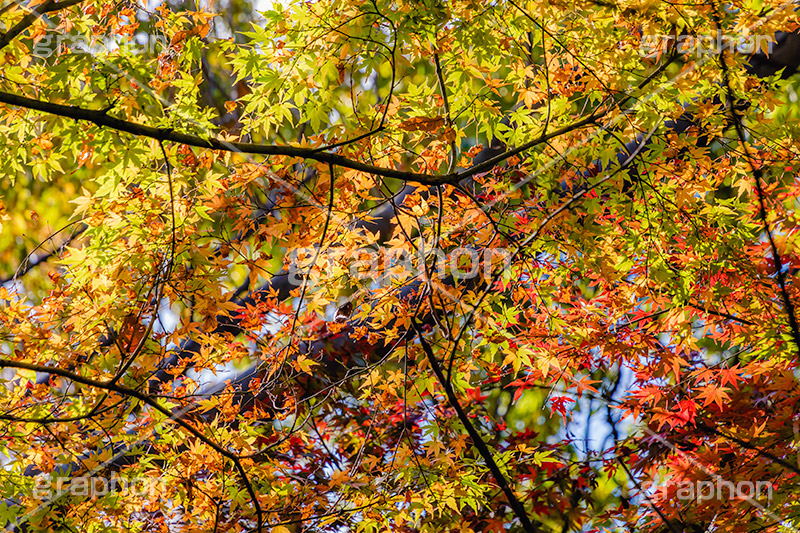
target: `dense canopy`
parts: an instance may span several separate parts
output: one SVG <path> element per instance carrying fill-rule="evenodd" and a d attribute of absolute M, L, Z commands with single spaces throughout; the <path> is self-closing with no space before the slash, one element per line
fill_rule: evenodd
<path fill-rule="evenodd" d="M 0 10 L 0 434 L 0 523 L 15 531 L 336 532 L 796 531 L 800 524 L 800 240 L 799 22 L 795 3 L 771 0 L 698 1 L 622 0 L 442 0 L 190 1 L 9 0 Z"/>

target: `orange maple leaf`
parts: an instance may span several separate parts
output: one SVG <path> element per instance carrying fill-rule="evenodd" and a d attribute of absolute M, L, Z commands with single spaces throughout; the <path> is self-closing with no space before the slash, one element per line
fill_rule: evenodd
<path fill-rule="evenodd" d="M 408 131 L 422 131 L 431 132 L 440 129 L 445 123 L 445 119 L 442 115 L 435 117 L 413 117 L 402 122 L 398 127 L 403 130 Z"/>

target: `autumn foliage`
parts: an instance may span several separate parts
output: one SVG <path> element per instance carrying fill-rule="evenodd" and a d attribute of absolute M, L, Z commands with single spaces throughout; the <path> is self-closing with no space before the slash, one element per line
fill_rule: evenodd
<path fill-rule="evenodd" d="M 0 7 L 0 282 L 0 499 L 0 522 L 18 531 L 298 532 L 303 531 L 650 531 L 654 532 L 793 531 L 800 525 L 800 289 L 800 147 L 796 5 L 777 1 L 689 2 L 403 0 L 157 3 L 35 0 Z M 725 46 L 688 48 L 681 36 L 712 36 Z M 110 479 L 135 481 L 147 490 L 97 490 Z M 742 50 L 737 37 L 764 36 L 762 49 Z"/>

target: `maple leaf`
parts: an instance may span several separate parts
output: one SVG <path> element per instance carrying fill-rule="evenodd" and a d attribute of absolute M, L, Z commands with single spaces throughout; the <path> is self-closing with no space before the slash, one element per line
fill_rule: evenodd
<path fill-rule="evenodd" d="M 723 408 L 724 402 L 730 401 L 730 398 L 726 391 L 730 390 L 723 387 L 718 387 L 712 384 L 708 384 L 700 389 L 701 392 L 697 395 L 697 399 L 704 399 L 703 406 L 707 406 L 712 403 L 716 404 L 720 410 Z"/>
<path fill-rule="evenodd" d="M 694 424 L 697 410 L 697 406 L 695 402 L 691 400 L 683 400 L 678 402 L 675 411 L 675 418 L 683 424 Z"/>
<path fill-rule="evenodd" d="M 738 375 L 741 371 L 739 369 L 739 364 L 738 363 L 732 367 L 720 369 L 719 374 L 720 378 L 720 382 L 723 387 L 727 385 L 732 385 L 733 387 L 738 389 Z"/>
<path fill-rule="evenodd" d="M 561 396 L 552 396 L 550 400 L 552 410 L 561 414 L 563 420 L 566 422 L 566 408 L 565 403 L 570 402 L 574 403 L 577 401 L 569 397 Z"/>

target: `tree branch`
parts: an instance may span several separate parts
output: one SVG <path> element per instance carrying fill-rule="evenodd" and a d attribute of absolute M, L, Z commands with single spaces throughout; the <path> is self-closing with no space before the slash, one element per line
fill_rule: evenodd
<path fill-rule="evenodd" d="M 762 169 L 755 163 L 746 142 L 743 124 L 743 118 L 735 106 L 735 95 L 731 84 L 729 68 L 724 55 L 726 50 L 722 49 L 719 56 L 724 86 L 726 91 L 729 109 L 735 130 L 745 156 L 754 178 L 759 206 L 759 218 L 763 226 L 769 242 L 774 264 L 775 274 L 784 304 L 796 350 L 800 357 L 800 328 L 797 321 L 793 303 L 788 292 L 781 256 L 777 248 L 768 220 L 763 182 L 764 178 Z M 713 15 L 715 23 L 719 31 L 722 31 L 721 20 L 716 4 L 714 4 Z"/>
<path fill-rule="evenodd" d="M 529 533 L 538 533 L 539 529 L 530 520 L 522 504 L 519 500 L 495 461 L 491 452 L 484 442 L 460 404 L 451 385 L 444 375 L 441 367 L 432 350 L 430 345 L 424 338 L 417 325 L 416 320 L 412 318 L 411 325 L 419 340 L 423 350 L 439 383 L 444 389 L 449 402 L 456 412 L 459 419 L 464 426 L 478 452 L 485 462 L 501 490 L 506 497 L 514 513 L 520 521 L 524 530 Z"/>
<path fill-rule="evenodd" d="M 237 455 L 213 441 L 187 422 L 173 413 L 150 396 L 139 391 L 113 382 L 104 382 L 85 377 L 79 374 L 55 367 L 49 367 L 42 365 L 9 360 L 0 358 L 0 368 L 13 368 L 47 373 L 65 378 L 77 383 L 105 390 L 136 399 L 148 405 L 172 420 L 196 438 L 210 447 L 224 457 L 232 461 L 253 503 L 257 515 L 258 531 L 262 532 L 263 520 L 263 513 L 255 491 Z"/>
<path fill-rule="evenodd" d="M 0 92 L 0 103 L 21 107 L 79 121 L 88 121 L 100 126 L 140 136 L 192 146 L 223 151 L 257 155 L 274 155 L 309 159 L 367 173 L 378 176 L 429 185 L 454 184 L 466 178 L 488 170 L 500 163 L 520 153 L 560 136 L 579 129 L 595 122 L 606 113 L 597 112 L 579 121 L 561 128 L 551 133 L 542 135 L 516 148 L 500 154 L 460 172 L 454 172 L 442 175 L 427 174 L 382 167 L 356 161 L 338 154 L 311 148 L 285 145 L 268 145 L 253 143 L 229 142 L 216 138 L 204 138 L 199 136 L 177 132 L 171 128 L 162 128 L 144 125 L 116 118 L 108 115 L 107 110 L 93 110 L 74 106 L 51 103 L 6 92 Z"/>

